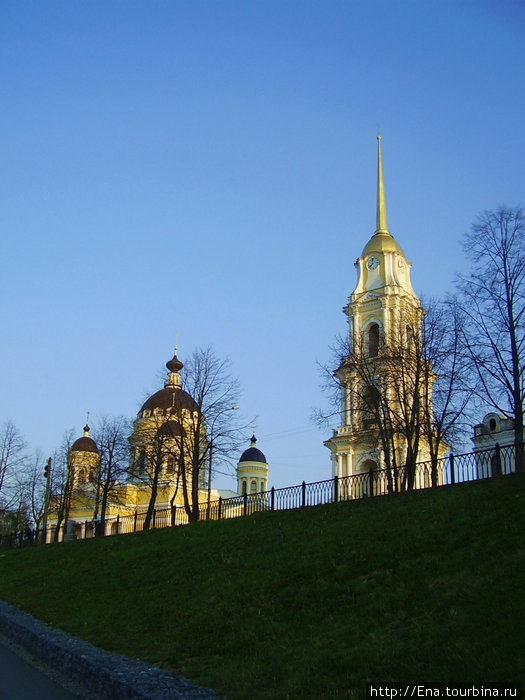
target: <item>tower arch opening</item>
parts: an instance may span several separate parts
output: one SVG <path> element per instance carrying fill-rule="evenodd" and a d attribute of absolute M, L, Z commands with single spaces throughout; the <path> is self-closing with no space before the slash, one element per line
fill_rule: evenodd
<path fill-rule="evenodd" d="M 370 358 L 377 357 L 379 352 L 379 343 L 380 333 L 379 324 L 374 322 L 369 327 L 367 331 L 367 353 Z"/>

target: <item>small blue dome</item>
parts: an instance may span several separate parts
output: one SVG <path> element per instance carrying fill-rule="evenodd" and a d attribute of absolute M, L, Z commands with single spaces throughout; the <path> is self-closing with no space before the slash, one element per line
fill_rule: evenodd
<path fill-rule="evenodd" d="M 257 462 L 267 464 L 265 456 L 262 451 L 255 447 L 256 437 L 253 435 L 251 439 L 251 447 L 245 450 L 242 454 L 239 460 L 239 463 L 248 462 Z"/>

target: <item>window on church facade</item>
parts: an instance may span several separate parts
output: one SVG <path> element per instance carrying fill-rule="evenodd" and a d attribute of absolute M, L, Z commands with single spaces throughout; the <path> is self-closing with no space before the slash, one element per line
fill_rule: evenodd
<path fill-rule="evenodd" d="M 250 492 L 252 493 L 256 493 L 257 491 L 257 484 L 256 480 L 252 480 L 251 483 L 250 488 Z"/>
<path fill-rule="evenodd" d="M 368 357 L 377 357 L 379 348 L 379 324 L 375 323 L 370 326 L 368 333 Z"/>
<path fill-rule="evenodd" d="M 142 448 L 139 453 L 137 464 L 139 474 L 143 474 L 146 470 L 146 452 L 144 448 Z"/>
<path fill-rule="evenodd" d="M 245 495 L 247 492 L 247 483 L 244 479 L 242 482 L 242 495 Z"/>
<path fill-rule="evenodd" d="M 372 385 L 364 387 L 362 396 L 363 402 L 363 428 L 368 429 L 375 427 L 376 423 L 376 417 L 380 402 L 380 393 L 377 387 Z"/>

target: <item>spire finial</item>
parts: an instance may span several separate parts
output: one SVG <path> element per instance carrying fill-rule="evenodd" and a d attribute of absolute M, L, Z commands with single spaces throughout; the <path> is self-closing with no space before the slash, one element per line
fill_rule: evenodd
<path fill-rule="evenodd" d="M 377 138 L 378 142 L 378 164 L 377 187 L 377 204 L 376 227 L 376 233 L 389 233 L 388 229 L 386 211 L 382 166 L 381 145 L 381 136 L 378 132 Z"/>
<path fill-rule="evenodd" d="M 89 433 L 90 429 L 89 426 L 89 410 L 87 413 L 86 424 L 84 427 L 84 437 L 89 437 Z"/>

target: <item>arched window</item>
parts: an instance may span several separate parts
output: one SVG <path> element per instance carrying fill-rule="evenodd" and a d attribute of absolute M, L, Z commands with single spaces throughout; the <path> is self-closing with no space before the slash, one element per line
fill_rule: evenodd
<path fill-rule="evenodd" d="M 175 458 L 172 456 L 168 456 L 166 462 L 166 473 L 169 474 L 174 474 L 175 472 Z"/>
<path fill-rule="evenodd" d="M 247 492 L 247 484 L 246 480 L 243 480 L 242 483 L 242 495 L 245 495 Z"/>
<path fill-rule="evenodd" d="M 414 341 L 414 335 L 412 327 L 409 325 L 406 326 L 406 331 L 407 347 L 411 347 Z"/>
<path fill-rule="evenodd" d="M 252 480 L 251 483 L 250 488 L 250 492 L 252 493 L 256 493 L 257 491 L 257 484 L 256 480 Z"/>
<path fill-rule="evenodd" d="M 495 432 L 497 427 L 497 424 L 495 419 L 493 417 L 489 422 L 489 428 L 491 432 Z"/>
<path fill-rule="evenodd" d="M 373 385 L 363 387 L 362 400 L 363 403 L 362 408 L 362 412 L 363 428 L 368 429 L 374 427 L 378 424 L 376 423 L 380 410 L 381 397 L 379 389 Z"/>
<path fill-rule="evenodd" d="M 146 470 L 146 452 L 144 448 L 142 448 L 139 453 L 138 462 L 138 472 L 139 474 L 143 474 Z"/>
<path fill-rule="evenodd" d="M 379 326 L 376 322 L 369 327 L 368 333 L 368 357 L 375 357 L 378 355 L 379 345 Z"/>

